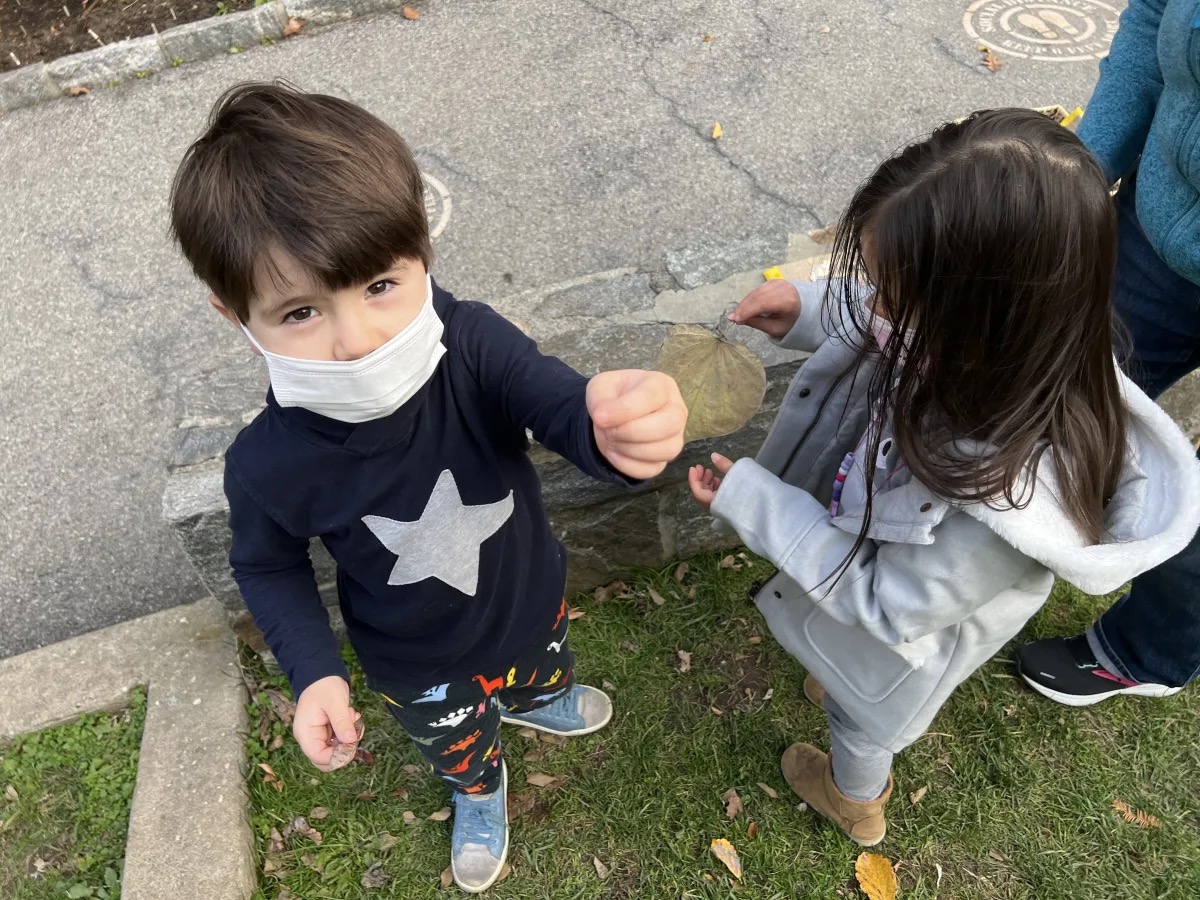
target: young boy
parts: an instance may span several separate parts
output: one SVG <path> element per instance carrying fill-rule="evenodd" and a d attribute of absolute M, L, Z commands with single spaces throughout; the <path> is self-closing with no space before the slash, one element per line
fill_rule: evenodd
<path fill-rule="evenodd" d="M 418 168 L 405 142 L 387 125 L 349 102 L 275 85 L 245 84 L 228 91 L 213 110 L 208 131 L 186 152 L 171 197 L 174 234 L 218 312 L 241 329 L 269 368 L 267 407 L 238 437 L 226 454 L 225 482 L 232 532 L 231 565 L 246 603 L 298 697 L 293 734 L 314 765 L 327 772 L 348 760 L 362 734 L 344 666 L 318 594 L 308 553 L 309 538 L 319 537 L 336 561 L 340 607 L 370 687 L 379 692 L 435 772 L 456 791 L 451 863 L 456 882 L 467 892 L 482 892 L 497 879 L 507 854 L 506 779 L 498 732 L 501 720 L 565 736 L 592 733 L 609 722 L 613 706 L 603 691 L 574 683 L 564 599 L 565 555 L 547 520 L 535 471 L 528 459 L 526 431 L 597 479 L 626 484 L 657 475 L 681 450 L 686 411 L 673 379 L 651 371 L 604 372 L 589 381 L 558 360 L 541 355 L 532 341 L 485 305 L 457 301 L 427 275 L 432 256 Z"/>

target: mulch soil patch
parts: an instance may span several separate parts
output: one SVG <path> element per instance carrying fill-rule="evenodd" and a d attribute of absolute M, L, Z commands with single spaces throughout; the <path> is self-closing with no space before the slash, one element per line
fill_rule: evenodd
<path fill-rule="evenodd" d="M 127 39 L 142 36 L 220 14 L 242 11 L 256 6 L 254 0 L 102 0 L 0 0 L 0 72 L 39 62 L 48 62 L 59 57 Z"/>

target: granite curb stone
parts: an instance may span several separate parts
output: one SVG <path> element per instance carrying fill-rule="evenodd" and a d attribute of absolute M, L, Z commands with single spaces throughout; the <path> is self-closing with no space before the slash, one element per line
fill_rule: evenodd
<path fill-rule="evenodd" d="M 158 35 L 163 55 L 172 65 L 193 62 L 226 53 L 233 49 L 242 50 L 266 40 L 281 39 L 286 21 L 286 12 L 281 22 L 279 9 L 283 4 L 277 0 L 273 3 L 243 12 L 210 18 L 169 29 Z"/>

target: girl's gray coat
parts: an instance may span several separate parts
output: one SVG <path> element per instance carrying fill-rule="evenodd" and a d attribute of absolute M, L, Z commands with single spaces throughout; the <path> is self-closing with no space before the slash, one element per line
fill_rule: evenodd
<path fill-rule="evenodd" d="M 1029 506 L 996 510 L 984 504 L 951 505 L 911 478 L 895 452 L 880 455 L 868 540 L 832 589 L 828 580 L 849 552 L 861 527 L 866 485 L 857 465 L 846 482 L 841 515 L 831 517 L 828 507 L 834 477 L 847 451 L 856 447 L 870 422 L 866 389 L 875 363 L 869 360 L 856 370 L 860 356 L 856 343 L 821 314 L 825 283 L 796 283 L 802 299 L 801 317 L 781 345 L 814 353 L 797 374 L 757 460 L 740 459 L 723 480 L 712 507 L 713 514 L 735 529 L 749 547 L 773 562 L 781 570 L 755 600 L 776 639 L 808 669 L 858 725 L 878 744 L 896 752 L 921 736 L 953 689 L 1011 639 L 1046 600 L 1057 575 L 1091 595 L 1109 592 L 1184 549 L 1200 523 L 1200 470 L 1189 442 L 1170 418 L 1126 378 L 1121 382 L 1130 413 L 1126 469 L 1105 517 L 1109 535 L 1101 544 L 1086 541 L 1058 503 L 1056 471 L 1048 454 L 1042 459 Z"/>

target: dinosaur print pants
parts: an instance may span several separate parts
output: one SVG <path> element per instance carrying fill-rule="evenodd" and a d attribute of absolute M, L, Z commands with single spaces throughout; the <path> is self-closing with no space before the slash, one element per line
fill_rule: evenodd
<path fill-rule="evenodd" d="M 476 674 L 468 681 L 437 684 L 425 690 L 389 691 L 382 694 L 391 712 L 411 737 L 435 774 L 461 793 L 490 793 L 501 784 L 501 746 L 499 730 L 502 711 L 522 713 L 550 704 L 572 686 L 574 657 L 567 643 L 568 619 L 565 601 L 544 643 L 540 642 L 503 671 Z"/>

